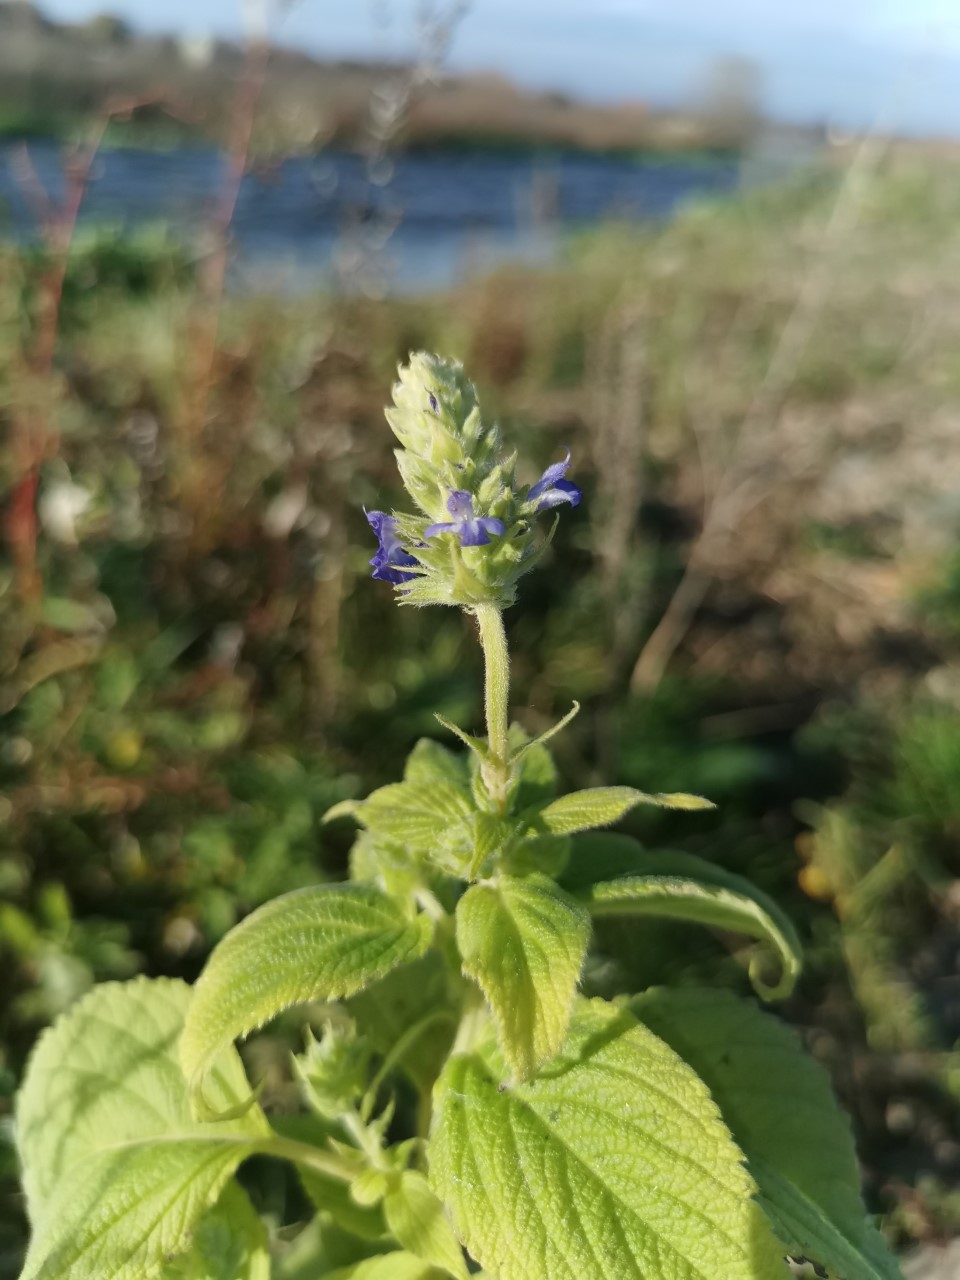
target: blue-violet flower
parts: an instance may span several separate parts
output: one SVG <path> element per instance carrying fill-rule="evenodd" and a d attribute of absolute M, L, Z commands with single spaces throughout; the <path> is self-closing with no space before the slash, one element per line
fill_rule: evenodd
<path fill-rule="evenodd" d="M 379 544 L 377 551 L 369 562 L 373 567 L 372 577 L 377 580 L 398 584 L 411 580 L 418 575 L 402 571 L 405 567 L 418 564 L 417 559 L 403 548 L 396 534 L 396 519 L 388 514 L 378 511 L 365 512 L 366 517 L 378 540 Z"/>
<path fill-rule="evenodd" d="M 468 547 L 488 545 L 491 533 L 501 537 L 506 530 L 503 521 L 494 517 L 474 516 L 472 496 L 467 491 L 452 490 L 446 504 L 449 512 L 454 519 L 450 522 L 436 522 L 427 527 L 424 536 L 429 538 L 447 532 L 453 533 L 460 539 L 461 545 Z"/>
<path fill-rule="evenodd" d="M 547 467 L 540 479 L 531 487 L 527 495 L 527 502 L 536 502 L 536 511 L 540 512 L 568 502 L 574 507 L 578 506 L 582 498 L 582 492 L 579 487 L 563 478 L 570 465 L 571 456 L 568 448 L 565 460 Z"/>

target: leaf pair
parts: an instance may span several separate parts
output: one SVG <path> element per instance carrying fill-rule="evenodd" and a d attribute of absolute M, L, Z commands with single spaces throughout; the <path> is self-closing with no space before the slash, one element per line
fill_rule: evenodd
<path fill-rule="evenodd" d="M 503 875 L 490 882 L 471 886 L 456 908 L 457 940 L 464 972 L 481 986 L 494 1015 L 502 1051 L 515 1081 L 526 1081 L 553 1058 L 564 1042 L 575 992 L 591 935 L 591 917 L 611 915 L 660 915 L 735 931 L 759 940 L 780 964 L 780 981 L 774 986 L 756 985 L 768 997 L 788 994 L 800 970 L 800 946 L 791 925 L 775 904 L 746 880 L 689 855 L 649 853 L 631 838 L 604 833 L 575 838 L 573 861 L 563 880 L 572 893 L 542 876 L 515 877 Z M 605 867 L 631 872 L 593 882 Z"/>
<path fill-rule="evenodd" d="M 470 1253 L 502 1280 L 649 1280 L 653 1276 L 709 1277 L 713 1280 L 786 1280 L 785 1253 L 804 1253 L 844 1280 L 900 1280 L 896 1262 L 864 1219 L 852 1142 L 823 1071 L 804 1055 L 792 1034 L 751 1005 L 715 991 L 651 992 L 634 1003 L 633 1012 L 596 1001 L 578 1002 L 564 1049 L 547 1070 L 526 1084 L 503 1090 L 496 1052 L 490 1047 L 451 1059 L 435 1090 L 435 1120 L 429 1148 L 432 1179 Z"/>

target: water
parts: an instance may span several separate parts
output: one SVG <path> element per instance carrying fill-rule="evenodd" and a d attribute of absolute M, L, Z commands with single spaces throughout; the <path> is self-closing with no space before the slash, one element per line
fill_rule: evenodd
<path fill-rule="evenodd" d="M 692 197 L 729 190 L 739 182 L 735 161 L 690 158 L 681 161 L 569 154 L 545 156 L 441 151 L 404 155 L 380 164 L 372 174 L 364 159 L 344 152 L 294 158 L 243 178 L 232 226 L 232 284 L 240 288 L 270 286 L 294 292 L 340 281 L 373 292 L 418 292 L 445 286 L 460 278 L 510 261 L 548 262 L 556 255 L 566 233 L 604 219 L 662 219 Z M 224 186 L 223 156 L 210 148 L 172 151 L 118 150 L 104 152 L 98 159 L 81 211 L 81 222 L 106 222 L 120 229 L 161 222 L 201 244 Z M 20 238 L 36 234 L 37 219 L 24 187 L 21 146 L 0 144 L 0 212 L 7 231 Z M 62 193 L 63 183 L 58 147 L 44 142 L 29 145 L 34 169 L 48 191 Z"/>

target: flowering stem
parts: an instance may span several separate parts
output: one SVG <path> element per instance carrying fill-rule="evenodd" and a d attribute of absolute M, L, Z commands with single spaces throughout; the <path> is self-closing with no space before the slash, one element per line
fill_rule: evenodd
<path fill-rule="evenodd" d="M 489 757 L 483 769 L 483 776 L 497 809 L 502 813 L 506 808 L 510 779 L 508 728 L 509 681 L 509 655 L 501 611 L 493 604 L 476 605 L 474 611 L 478 621 L 479 633 L 485 661 L 485 704 Z"/>

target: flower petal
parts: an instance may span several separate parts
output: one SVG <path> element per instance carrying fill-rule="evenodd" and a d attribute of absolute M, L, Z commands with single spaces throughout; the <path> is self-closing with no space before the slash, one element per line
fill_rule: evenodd
<path fill-rule="evenodd" d="M 456 522 L 437 522 L 428 526 L 424 532 L 424 537 L 430 538 L 446 532 L 457 532 L 461 526 Z"/>
<path fill-rule="evenodd" d="M 406 567 L 417 565 L 417 559 L 403 547 L 396 534 L 396 518 L 380 511 L 365 512 L 366 517 L 378 540 L 378 549 L 369 562 L 373 569 L 372 578 L 378 580 L 399 584 L 412 579 L 415 575 L 401 571 Z"/>
<path fill-rule="evenodd" d="M 568 502 L 573 507 L 578 506 L 582 499 L 582 491 L 575 484 L 561 479 L 555 482 L 554 487 L 543 494 L 537 505 L 536 511 L 544 511 Z"/>
<path fill-rule="evenodd" d="M 562 479 L 570 465 L 571 457 L 570 450 L 567 449 L 565 459 L 547 467 L 541 477 L 530 489 L 527 496 L 528 501 L 537 499 L 547 490 L 561 483 Z"/>
<path fill-rule="evenodd" d="M 418 575 L 403 571 L 385 562 L 374 568 L 372 576 L 375 580 L 385 581 L 397 585 L 411 580 Z"/>
<path fill-rule="evenodd" d="M 481 519 L 466 520 L 460 523 L 458 527 L 461 545 L 468 547 L 487 545 L 490 540 L 485 525 L 488 521 Z"/>
<path fill-rule="evenodd" d="M 460 521 L 473 519 L 473 502 L 471 494 L 466 491 L 452 490 L 446 504 L 448 510 L 455 520 Z"/>

